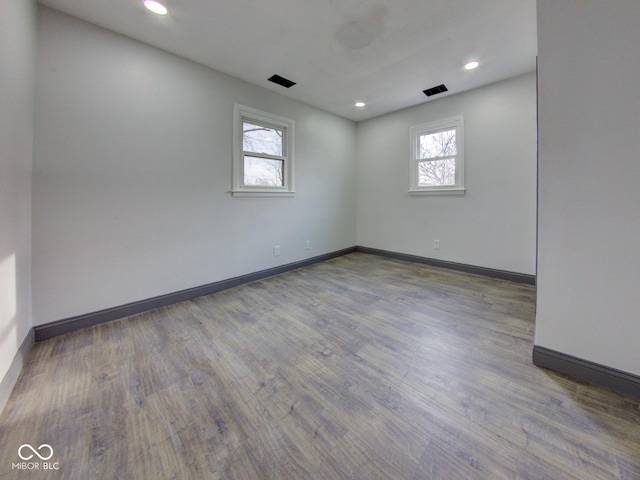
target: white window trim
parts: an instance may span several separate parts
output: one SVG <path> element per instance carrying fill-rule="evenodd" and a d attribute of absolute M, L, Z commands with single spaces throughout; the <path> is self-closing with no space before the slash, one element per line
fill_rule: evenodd
<path fill-rule="evenodd" d="M 464 181 L 464 124 L 462 115 L 453 117 L 434 122 L 413 126 L 410 129 L 410 182 L 409 195 L 440 195 L 444 194 L 455 195 L 464 195 L 466 191 Z M 456 127 L 456 146 L 457 150 L 456 161 L 456 174 L 455 185 L 445 186 L 419 186 L 418 164 L 420 159 L 418 157 L 418 141 L 419 135 L 427 133 L 433 133 L 444 130 L 450 129 Z"/>
<path fill-rule="evenodd" d="M 263 197 L 267 196 L 280 197 L 290 197 L 295 195 L 294 180 L 294 136 L 295 124 L 293 120 L 265 112 L 240 104 L 234 104 L 233 127 L 233 155 L 232 188 L 231 192 L 233 196 L 242 196 Z M 244 185 L 244 175 L 243 130 L 242 125 L 243 119 L 283 128 L 285 132 L 284 153 L 284 181 L 285 185 L 281 187 L 249 186 Z"/>

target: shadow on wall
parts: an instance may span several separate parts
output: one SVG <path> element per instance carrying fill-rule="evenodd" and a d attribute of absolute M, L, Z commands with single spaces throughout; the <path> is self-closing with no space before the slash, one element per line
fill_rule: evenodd
<path fill-rule="evenodd" d="M 0 262 L 0 352 L 7 352 L 12 356 L 18 344 L 16 318 L 17 309 L 16 268 L 16 259 L 15 252 L 3 258 Z M 0 372 L 0 379 L 7 373 L 5 372 Z M 12 359 L 2 359 L 2 361 L 8 360 L 7 368 Z"/>

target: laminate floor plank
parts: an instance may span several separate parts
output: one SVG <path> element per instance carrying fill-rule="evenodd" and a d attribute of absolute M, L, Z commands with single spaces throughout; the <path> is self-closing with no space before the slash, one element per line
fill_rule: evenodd
<path fill-rule="evenodd" d="M 275 277 L 36 343 L 0 418 L 0 479 L 306 479 L 456 479 L 640 480 L 640 401 L 533 366 L 531 359 L 536 288 L 526 285 L 360 253 L 354 253 Z M 15 469 L 18 447 L 23 444 L 51 444 L 59 469 L 35 472 Z"/>

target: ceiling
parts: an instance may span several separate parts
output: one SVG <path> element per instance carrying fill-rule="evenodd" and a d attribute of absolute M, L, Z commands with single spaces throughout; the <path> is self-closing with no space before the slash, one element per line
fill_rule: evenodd
<path fill-rule="evenodd" d="M 140 0 L 39 0 L 45 5 L 287 96 L 355 121 L 362 120 L 467 90 L 534 70 L 537 50 L 535 0 L 163 0 L 169 11 L 169 16 L 160 17 L 145 9 Z M 275 73 L 298 83 L 288 90 L 266 80 Z M 443 83 L 449 88 L 448 92 L 428 98 L 421 91 Z M 481 63 L 477 70 L 467 71 L 462 66 L 473 58 Z M 364 108 L 355 107 L 355 101 L 367 102 Z"/>

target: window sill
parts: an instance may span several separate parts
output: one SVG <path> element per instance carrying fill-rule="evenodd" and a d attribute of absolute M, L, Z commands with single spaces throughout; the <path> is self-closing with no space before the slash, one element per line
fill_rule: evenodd
<path fill-rule="evenodd" d="M 249 191 L 244 190 L 240 191 L 231 191 L 232 196 L 237 197 L 294 197 L 296 192 L 290 191 L 259 191 L 261 190 L 253 191 Z"/>
<path fill-rule="evenodd" d="M 409 195 L 413 196 L 446 195 L 465 195 L 467 189 L 461 188 L 441 188 L 443 189 L 417 190 L 408 190 Z"/>

